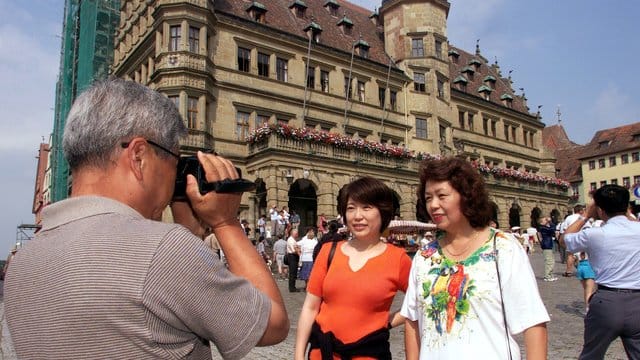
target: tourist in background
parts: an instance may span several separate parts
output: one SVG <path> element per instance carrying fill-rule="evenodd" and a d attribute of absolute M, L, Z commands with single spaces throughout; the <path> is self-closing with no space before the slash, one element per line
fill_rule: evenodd
<path fill-rule="evenodd" d="M 298 242 L 298 246 L 300 249 L 300 254 L 301 268 L 299 274 L 299 279 L 305 281 L 305 291 L 306 289 L 308 280 L 314 263 L 313 254 L 314 249 L 317 245 L 318 241 L 315 235 L 314 227 L 308 227 L 305 236 Z"/>
<path fill-rule="evenodd" d="M 538 235 L 540 239 L 540 245 L 542 250 L 544 261 L 544 267 L 543 280 L 549 282 L 557 281 L 558 278 L 554 276 L 553 271 L 555 261 L 553 249 L 555 232 L 556 225 L 551 222 L 551 218 L 547 217 L 540 218 L 540 223 L 538 229 Z"/>

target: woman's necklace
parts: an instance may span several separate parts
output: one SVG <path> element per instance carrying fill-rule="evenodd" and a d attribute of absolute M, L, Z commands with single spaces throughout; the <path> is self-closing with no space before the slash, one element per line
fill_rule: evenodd
<path fill-rule="evenodd" d="M 451 242 L 449 242 L 447 247 L 442 247 L 443 250 L 450 256 L 456 258 L 456 257 L 460 257 L 468 252 L 472 245 L 476 244 L 477 242 L 478 237 L 479 233 L 480 232 L 476 231 L 475 234 L 472 239 L 468 241 L 465 247 L 460 252 L 456 253 L 452 252 L 449 248 L 451 247 Z"/>

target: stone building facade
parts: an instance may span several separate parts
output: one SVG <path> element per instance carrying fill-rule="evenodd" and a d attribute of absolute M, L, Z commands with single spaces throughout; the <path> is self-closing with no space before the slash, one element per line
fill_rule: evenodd
<path fill-rule="evenodd" d="M 510 77 L 503 76 L 497 63 L 489 64 L 478 48 L 472 54 L 450 45 L 445 34 L 450 3 L 443 0 L 384 0 L 376 13 L 342 0 L 237 0 L 122 0 L 120 28 L 117 35 L 113 69 L 114 75 L 141 82 L 167 95 L 176 103 L 190 131 L 182 145 L 183 154 L 210 148 L 236 162 L 247 178 L 259 184 L 256 192 L 244 194 L 240 217 L 255 221 L 272 204 L 287 206 L 301 215 L 303 225 L 314 225 L 317 215 L 335 216 L 337 190 L 357 176 L 368 175 L 382 179 L 396 192 L 402 218 L 414 219 L 419 162 L 428 156 L 453 155 L 466 156 L 485 175 L 500 227 L 516 224 L 529 225 L 530 213 L 539 216 L 564 207 L 567 201 L 566 183 L 554 177 L 554 158 L 541 148 L 542 121 L 528 110 L 525 94 L 515 95 Z"/>

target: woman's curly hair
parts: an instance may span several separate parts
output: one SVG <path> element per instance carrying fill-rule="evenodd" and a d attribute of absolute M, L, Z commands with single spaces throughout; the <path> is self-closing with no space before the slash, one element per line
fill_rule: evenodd
<path fill-rule="evenodd" d="M 472 227 L 478 228 L 487 226 L 491 220 L 493 211 L 489 201 L 487 189 L 483 178 L 476 169 L 472 167 L 470 163 L 464 159 L 456 157 L 448 157 L 435 160 L 425 160 L 422 164 L 420 172 L 420 183 L 417 192 L 416 216 L 419 221 L 430 221 L 431 219 L 427 211 L 426 206 L 425 193 L 427 181 L 439 182 L 444 181 L 448 181 L 454 189 L 460 193 L 461 197 L 460 210 Z"/>

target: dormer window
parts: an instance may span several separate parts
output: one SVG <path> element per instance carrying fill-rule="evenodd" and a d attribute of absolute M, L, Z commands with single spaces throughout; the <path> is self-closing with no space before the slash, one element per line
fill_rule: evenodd
<path fill-rule="evenodd" d="M 314 42 L 319 43 L 320 41 L 320 35 L 322 31 L 322 28 L 316 23 L 312 21 L 312 22 L 303 29 L 308 35 L 309 36 L 311 36 Z"/>
<path fill-rule="evenodd" d="M 478 60 L 474 58 L 469 61 L 469 65 L 473 67 L 476 71 L 480 68 L 481 62 Z"/>
<path fill-rule="evenodd" d="M 345 35 L 351 35 L 352 33 L 353 23 L 345 14 L 343 17 L 337 24 L 342 30 Z"/>
<path fill-rule="evenodd" d="M 304 18 L 306 13 L 307 5 L 301 0 L 295 0 L 289 7 L 297 18 Z"/>
<path fill-rule="evenodd" d="M 632 141 L 640 141 L 640 134 L 634 134 L 632 137 Z"/>
<path fill-rule="evenodd" d="M 448 51 L 448 55 L 452 63 L 457 64 L 459 59 L 459 54 L 455 49 L 451 49 Z"/>
<path fill-rule="evenodd" d="M 246 10 L 250 17 L 255 21 L 261 23 L 265 23 L 265 16 L 267 11 L 266 7 L 262 4 L 256 1 L 253 1 L 251 5 Z"/>
<path fill-rule="evenodd" d="M 325 9 L 333 16 L 338 16 L 338 10 L 340 6 L 337 2 L 336 0 L 327 0 L 324 5 Z"/>
<path fill-rule="evenodd" d="M 502 102 L 503 105 L 509 108 L 512 108 L 513 106 L 513 98 L 510 94 L 504 93 L 500 98 Z"/>
<path fill-rule="evenodd" d="M 598 147 L 601 148 L 608 148 L 609 146 L 611 141 L 607 140 L 608 141 L 602 141 L 598 143 Z"/>
<path fill-rule="evenodd" d="M 470 81 L 473 81 L 475 70 L 468 66 L 465 66 L 461 71 L 462 74 L 466 74 Z"/>
<path fill-rule="evenodd" d="M 379 18 L 379 14 L 377 10 L 377 8 L 373 13 L 369 15 L 369 17 L 373 23 L 377 26 L 378 25 L 380 25 Z"/>
<path fill-rule="evenodd" d="M 359 40 L 354 46 L 357 54 L 362 57 L 364 58 L 368 58 L 370 45 L 365 41 L 363 39 L 359 39 Z"/>
<path fill-rule="evenodd" d="M 458 89 L 466 92 L 466 89 L 468 81 L 464 76 L 460 75 L 455 79 L 454 79 L 453 83 L 458 86 Z"/>
<path fill-rule="evenodd" d="M 483 79 L 483 83 L 489 87 L 491 88 L 494 87 L 494 86 L 496 82 L 496 78 L 490 75 L 488 75 Z"/>
<path fill-rule="evenodd" d="M 478 92 L 482 95 L 485 100 L 490 100 L 490 95 L 492 91 L 493 90 L 489 87 L 485 85 L 483 85 L 479 87 Z"/>

